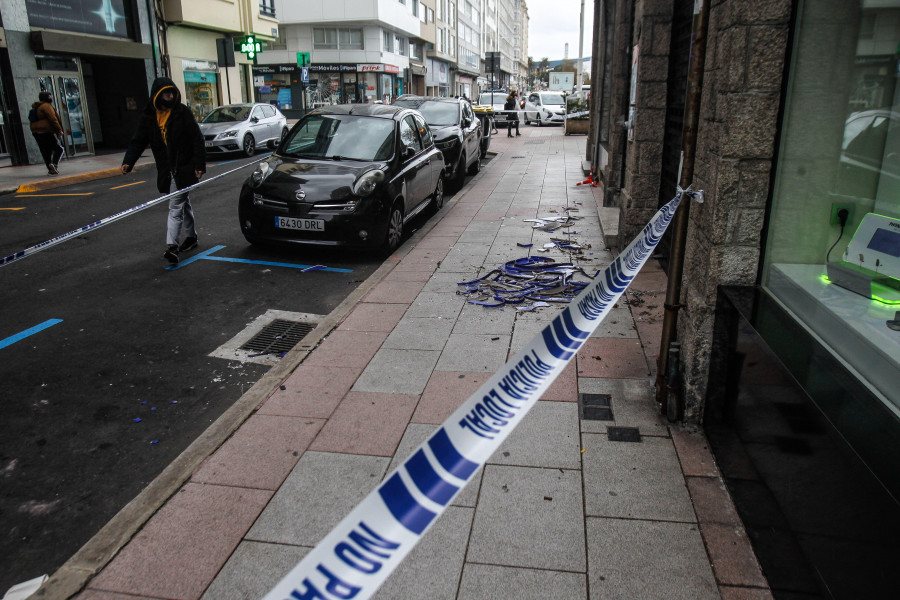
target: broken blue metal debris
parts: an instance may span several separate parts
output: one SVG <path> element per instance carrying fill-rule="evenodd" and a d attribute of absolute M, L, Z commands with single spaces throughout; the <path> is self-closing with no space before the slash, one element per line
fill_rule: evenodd
<path fill-rule="evenodd" d="M 579 273 L 590 279 L 594 279 L 580 267 L 570 263 L 557 263 L 551 258 L 534 256 L 512 260 L 484 276 L 474 280 L 458 283 L 459 289 L 457 293 L 471 297 L 467 302 L 473 304 L 491 307 L 498 307 L 507 304 L 521 304 L 526 301 L 568 303 L 589 283 L 573 279 L 573 275 Z"/>

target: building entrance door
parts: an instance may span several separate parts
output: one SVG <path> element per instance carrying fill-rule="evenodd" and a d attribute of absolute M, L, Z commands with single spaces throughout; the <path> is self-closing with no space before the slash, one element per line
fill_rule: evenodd
<path fill-rule="evenodd" d="M 93 141 L 90 132 L 89 114 L 84 103 L 85 96 L 80 61 L 73 58 L 77 70 L 70 72 L 38 71 L 40 89 L 51 93 L 53 97 L 53 104 L 59 114 L 62 127 L 64 131 L 63 142 L 67 157 L 71 157 L 94 153 Z"/>

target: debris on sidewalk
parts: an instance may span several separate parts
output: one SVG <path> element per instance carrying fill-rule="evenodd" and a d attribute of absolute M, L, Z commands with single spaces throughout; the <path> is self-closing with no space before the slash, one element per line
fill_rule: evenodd
<path fill-rule="evenodd" d="M 507 304 L 520 304 L 530 299 L 535 305 L 525 305 L 521 310 L 532 310 L 539 307 L 538 303 L 569 303 L 589 282 L 576 280 L 572 277 L 579 273 L 590 279 L 594 279 L 580 267 L 572 263 L 559 263 L 547 257 L 526 257 L 510 261 L 480 278 L 474 280 L 458 283 L 458 294 L 469 296 L 468 303 L 491 307 L 498 307 Z"/>

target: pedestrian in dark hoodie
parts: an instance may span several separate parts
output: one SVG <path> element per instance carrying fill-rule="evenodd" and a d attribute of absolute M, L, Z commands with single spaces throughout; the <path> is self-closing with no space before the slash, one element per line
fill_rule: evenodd
<path fill-rule="evenodd" d="M 158 171 L 157 182 L 159 192 L 165 194 L 170 192 L 173 178 L 178 190 L 194 185 L 206 171 L 206 157 L 203 137 L 190 109 L 181 103 L 181 95 L 171 78 L 160 77 L 155 80 L 151 88 L 150 99 L 142 115 L 137 129 L 125 154 L 121 169 L 123 174 L 129 173 L 145 149 L 150 146 Z M 167 228 L 165 258 L 172 263 L 178 263 L 178 254 L 196 248 L 198 244 L 194 216 L 187 192 L 170 198 Z M 184 236 L 180 246 L 178 241 L 182 231 Z"/>
<path fill-rule="evenodd" d="M 39 93 L 39 100 L 32 105 L 35 112 L 36 120 L 30 122 L 30 129 L 39 147 L 43 159 L 50 175 L 57 175 L 59 161 L 64 151 L 59 139 L 63 132 L 58 116 L 52 104 L 52 94 L 45 91 Z"/>

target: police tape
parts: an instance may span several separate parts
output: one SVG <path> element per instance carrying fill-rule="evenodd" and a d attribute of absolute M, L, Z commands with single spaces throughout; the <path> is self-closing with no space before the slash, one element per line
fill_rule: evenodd
<path fill-rule="evenodd" d="M 203 180 L 193 185 L 135 206 L 77 229 L 50 239 L 30 247 L 0 258 L 0 267 L 2 267 L 85 233 L 103 226 L 182 194 L 186 194 L 198 187 L 264 160 L 265 156 L 257 160 L 246 164 L 226 172 Z"/>
<path fill-rule="evenodd" d="M 702 193 L 689 189 L 679 191 L 673 200 L 661 208 L 630 245 L 545 328 L 464 403 L 421 445 L 350 513 L 265 596 L 263 600 L 366 599 L 373 595 L 477 471 L 499 447 L 565 367 L 615 304 L 652 253 L 673 217 L 683 197 L 688 196 L 702 202 Z"/>

